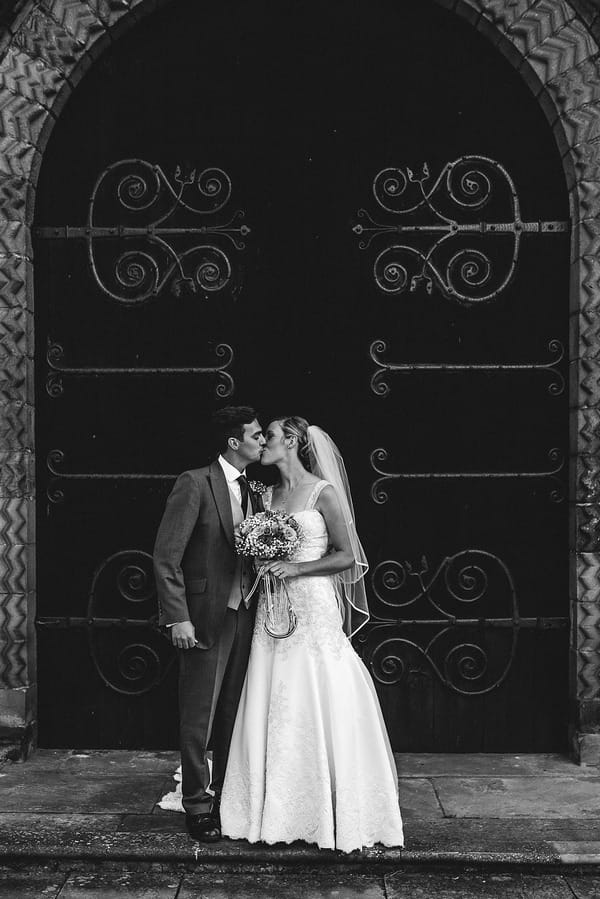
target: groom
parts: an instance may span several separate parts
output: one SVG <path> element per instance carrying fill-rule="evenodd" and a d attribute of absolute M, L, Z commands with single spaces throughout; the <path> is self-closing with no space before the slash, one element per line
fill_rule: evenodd
<path fill-rule="evenodd" d="M 182 764 L 182 793 L 188 831 L 197 841 L 212 842 L 220 839 L 220 799 L 234 721 L 247 666 L 254 620 L 254 608 L 243 601 L 253 582 L 250 564 L 235 554 L 234 529 L 247 516 L 263 509 L 259 498 L 250 492 L 245 476 L 246 465 L 259 461 L 265 440 L 254 410 L 246 406 L 229 406 L 218 411 L 213 419 L 220 455 L 210 466 L 181 473 L 169 497 L 156 539 L 154 561 L 159 607 L 159 624 L 168 627 L 172 644 L 178 649 L 179 671 L 180 744 Z M 210 778 L 205 755 L 210 742 L 213 755 L 212 785 L 215 795 L 212 804 L 208 790 Z"/>

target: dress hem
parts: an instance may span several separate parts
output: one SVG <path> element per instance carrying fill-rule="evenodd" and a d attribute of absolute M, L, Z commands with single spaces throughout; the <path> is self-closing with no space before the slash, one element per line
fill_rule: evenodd
<path fill-rule="evenodd" d="M 341 852 L 345 854 L 349 854 L 353 852 L 361 852 L 365 849 L 371 849 L 378 845 L 382 845 L 386 848 L 391 848 L 404 849 L 404 843 L 392 843 L 379 840 L 349 849 L 343 849 L 339 847 L 330 845 L 322 845 L 315 841 L 307 840 L 301 837 L 296 837 L 289 839 L 280 839 L 271 841 L 267 839 L 251 839 L 246 836 L 241 835 L 233 835 L 223 832 L 223 836 L 233 840 L 243 840 L 253 845 L 260 843 L 270 846 L 274 846 L 281 844 L 288 846 L 296 842 L 301 842 L 307 845 L 315 846 L 320 850 L 325 850 Z"/>

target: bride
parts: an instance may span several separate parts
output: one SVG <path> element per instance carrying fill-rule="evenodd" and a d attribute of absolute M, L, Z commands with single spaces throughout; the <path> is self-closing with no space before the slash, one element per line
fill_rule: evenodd
<path fill-rule="evenodd" d="M 280 509 L 297 518 L 304 538 L 293 560 L 267 562 L 267 568 L 278 578 L 284 579 L 297 619 L 297 628 L 287 639 L 275 639 L 265 631 L 265 602 L 259 599 L 250 659 L 232 738 L 220 808 L 222 833 L 232 838 L 267 843 L 302 841 L 347 852 L 380 843 L 389 846 L 403 846 L 403 831 L 398 799 L 396 770 L 380 707 L 370 676 L 348 640 L 369 618 L 363 579 L 368 566 L 355 528 L 351 498 L 342 457 L 328 434 L 293 415 L 270 422 L 261 464 L 277 466 L 280 481 L 263 496 L 265 508 Z"/>

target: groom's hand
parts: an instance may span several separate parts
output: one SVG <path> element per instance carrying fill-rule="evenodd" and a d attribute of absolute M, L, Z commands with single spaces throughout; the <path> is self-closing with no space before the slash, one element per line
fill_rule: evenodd
<path fill-rule="evenodd" d="M 195 629 L 193 625 L 190 621 L 185 621 L 173 625 L 170 629 L 172 644 L 179 649 L 193 649 L 197 642 L 195 636 Z"/>

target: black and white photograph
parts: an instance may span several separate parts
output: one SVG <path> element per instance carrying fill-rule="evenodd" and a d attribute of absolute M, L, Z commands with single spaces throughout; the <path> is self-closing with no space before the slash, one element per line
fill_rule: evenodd
<path fill-rule="evenodd" d="M 600 898 L 600 0 L 5 0 L 0 4 L 0 898 L 31 899 L 594 899 Z"/>

